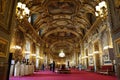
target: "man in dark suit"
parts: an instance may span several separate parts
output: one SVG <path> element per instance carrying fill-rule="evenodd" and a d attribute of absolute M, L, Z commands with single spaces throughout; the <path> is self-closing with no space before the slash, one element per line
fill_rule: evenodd
<path fill-rule="evenodd" d="M 55 72 L 55 61 L 53 61 L 53 72 Z"/>

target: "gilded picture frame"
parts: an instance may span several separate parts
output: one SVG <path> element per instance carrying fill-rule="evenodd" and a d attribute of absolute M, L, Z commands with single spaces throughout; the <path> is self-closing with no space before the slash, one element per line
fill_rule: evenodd
<path fill-rule="evenodd" d="M 0 38 L 0 57 L 6 57 L 6 54 L 8 50 L 8 41 L 2 38 Z"/>
<path fill-rule="evenodd" d="M 115 55 L 118 57 L 120 57 L 120 38 L 116 40 L 115 40 L 114 44 L 115 42 L 114 46 L 115 44 L 115 49 L 117 54 Z"/>

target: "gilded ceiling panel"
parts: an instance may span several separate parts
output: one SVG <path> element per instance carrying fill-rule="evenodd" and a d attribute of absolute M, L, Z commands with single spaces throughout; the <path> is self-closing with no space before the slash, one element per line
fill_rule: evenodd
<path fill-rule="evenodd" d="M 69 53 L 69 51 L 72 51 L 74 46 L 81 41 L 89 29 L 90 29 L 92 25 L 91 22 L 90 24 L 91 20 L 88 16 L 89 13 L 93 15 L 94 15 L 95 10 L 95 6 L 96 6 L 98 0 L 97 1 L 93 0 L 33 0 L 33 2 L 31 6 L 30 5 L 31 13 L 32 14 L 37 15 L 37 16 L 34 22 L 33 21 L 33 25 L 36 31 L 39 32 L 40 37 L 47 43 L 50 48 L 50 50 L 54 53 L 58 53 L 61 50 L 59 49 L 64 49 L 66 53 Z M 53 45 L 52 48 L 52 50 L 50 46 Z M 59 42 L 59 41 L 63 41 L 64 42 Z M 73 45 L 70 45 L 71 43 Z M 69 42 L 70 44 L 68 44 Z M 59 54 L 55 54 L 57 55 Z M 55 43 L 56 42 L 58 43 Z"/>

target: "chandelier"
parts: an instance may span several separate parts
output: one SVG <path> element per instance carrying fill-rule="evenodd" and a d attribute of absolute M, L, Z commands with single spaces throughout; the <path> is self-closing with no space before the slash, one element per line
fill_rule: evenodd
<path fill-rule="evenodd" d="M 100 2 L 96 7 L 95 6 L 96 10 L 95 14 L 98 18 L 98 16 L 101 17 L 107 16 L 108 12 L 107 14 L 107 6 L 105 1 Z"/>
<path fill-rule="evenodd" d="M 16 9 L 16 13 L 17 19 L 22 19 L 26 17 L 28 18 L 30 13 L 30 9 L 29 11 L 28 7 L 25 6 L 27 5 L 20 2 L 18 2 L 17 5 Z"/>
<path fill-rule="evenodd" d="M 65 57 L 65 54 L 62 49 L 60 53 L 59 52 L 59 57 Z"/>

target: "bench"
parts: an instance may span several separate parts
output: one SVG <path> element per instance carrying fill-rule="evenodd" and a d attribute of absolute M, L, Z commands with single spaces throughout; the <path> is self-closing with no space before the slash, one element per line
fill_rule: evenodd
<path fill-rule="evenodd" d="M 99 71 L 96 72 L 98 73 L 108 75 L 109 75 L 113 74 L 114 70 L 113 72 L 113 66 L 111 65 L 103 65 Z"/>
<path fill-rule="evenodd" d="M 66 73 L 64 74 L 71 73 L 71 71 L 66 69 L 61 70 L 63 69 L 59 70 L 57 70 L 57 73 L 64 73 L 62 74 Z"/>
<path fill-rule="evenodd" d="M 62 64 L 60 68 L 61 69 L 56 70 L 57 73 L 71 73 L 71 70 L 70 70 L 65 67 L 65 64 Z"/>

